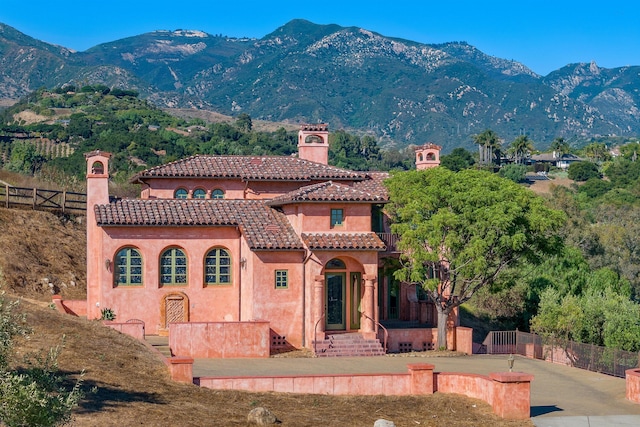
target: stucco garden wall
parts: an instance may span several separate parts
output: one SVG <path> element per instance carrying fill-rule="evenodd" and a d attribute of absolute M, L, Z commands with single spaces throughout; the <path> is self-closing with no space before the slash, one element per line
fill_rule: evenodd
<path fill-rule="evenodd" d="M 169 345 L 173 354 L 180 357 L 203 358 L 267 358 L 270 354 L 270 333 L 269 322 L 263 321 L 255 321 L 253 322 L 194 322 L 172 323 L 169 328 Z"/>
<path fill-rule="evenodd" d="M 410 364 L 406 374 L 346 374 L 326 375 L 254 377 L 200 377 L 194 379 L 194 383 L 202 387 L 221 390 L 242 390 L 246 391 L 344 395 L 381 395 L 394 396 L 431 394 L 435 392 L 461 394 L 482 400 L 490 404 L 494 412 L 503 418 L 514 419 L 528 419 L 530 415 L 530 383 L 533 379 L 532 375 L 512 372 L 502 373 L 493 373 L 488 376 L 459 373 L 433 373 L 434 365 L 426 364 Z"/>

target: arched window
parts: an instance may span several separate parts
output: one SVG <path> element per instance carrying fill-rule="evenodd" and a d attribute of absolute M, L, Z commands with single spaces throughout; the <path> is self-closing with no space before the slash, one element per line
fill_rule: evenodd
<path fill-rule="evenodd" d="M 427 155 L 427 160 L 431 161 L 435 160 L 435 153 L 431 152 L 430 151 Z"/>
<path fill-rule="evenodd" d="M 194 189 L 193 196 L 191 196 L 195 199 L 204 199 L 206 195 L 206 191 L 203 189 L 199 188 L 195 190 Z"/>
<path fill-rule="evenodd" d="M 419 153 L 418 156 L 419 161 L 423 161 L 423 157 L 422 153 Z"/>
<path fill-rule="evenodd" d="M 179 199 L 187 199 L 188 195 L 188 191 L 187 190 L 183 188 L 178 188 L 174 193 L 174 198 Z"/>
<path fill-rule="evenodd" d="M 211 194 L 211 198 L 214 199 L 223 199 L 224 197 L 224 191 L 220 189 L 214 189 Z"/>
<path fill-rule="evenodd" d="M 187 259 L 183 250 L 179 248 L 170 248 L 163 252 L 160 259 L 160 284 L 164 286 L 170 286 L 172 285 L 183 286 L 187 285 Z"/>
<path fill-rule="evenodd" d="M 305 143 L 314 143 L 318 144 L 323 143 L 323 138 L 317 135 L 307 135 L 305 139 Z"/>
<path fill-rule="evenodd" d="M 214 248 L 207 253 L 205 259 L 205 285 L 231 284 L 231 258 L 229 252 L 222 248 Z"/>
<path fill-rule="evenodd" d="M 114 262 L 114 286 L 142 286 L 142 258 L 139 251 L 137 249 L 128 247 L 130 248 L 123 248 L 116 254 Z"/>
<path fill-rule="evenodd" d="M 342 260 L 335 258 L 333 259 L 332 259 L 326 264 L 325 269 L 329 270 L 342 269 L 346 269 L 346 265 Z"/>
<path fill-rule="evenodd" d="M 104 174 L 104 166 L 102 162 L 97 161 L 93 163 L 92 168 L 91 170 L 93 174 Z"/>

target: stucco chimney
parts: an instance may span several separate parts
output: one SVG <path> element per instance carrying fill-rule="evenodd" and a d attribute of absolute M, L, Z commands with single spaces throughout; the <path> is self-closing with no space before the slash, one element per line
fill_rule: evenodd
<path fill-rule="evenodd" d="M 420 170 L 425 169 L 432 168 L 440 165 L 440 161 L 439 157 L 440 155 L 440 151 L 442 147 L 435 144 L 429 142 L 415 149 L 416 157 L 416 169 Z"/>
<path fill-rule="evenodd" d="M 299 158 L 323 164 L 328 164 L 329 143 L 328 138 L 329 133 L 327 124 L 322 123 L 320 124 L 302 124 L 299 131 L 298 150 L 298 154 Z"/>
<path fill-rule="evenodd" d="M 87 319 L 95 319 L 100 317 L 100 310 L 101 292 L 100 285 L 104 274 L 109 274 L 105 270 L 106 260 L 111 260 L 110 255 L 104 256 L 102 243 L 103 231 L 97 224 L 94 205 L 109 203 L 108 182 L 108 170 L 111 154 L 97 150 L 85 154 L 87 165 L 87 210 L 86 214 L 87 232 Z"/>

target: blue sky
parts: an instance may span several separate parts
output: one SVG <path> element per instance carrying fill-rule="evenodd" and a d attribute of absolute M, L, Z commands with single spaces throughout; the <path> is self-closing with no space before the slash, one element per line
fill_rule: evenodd
<path fill-rule="evenodd" d="M 594 2 L 569 0 L 453 1 L 377 1 L 268 1 L 190 0 L 184 1 L 114 0 L 104 1 L 82 0 L 32 1 L 1 0 L 0 21 L 34 38 L 80 51 L 98 44 L 159 29 L 190 29 L 238 37 L 262 37 L 295 18 L 303 18 L 319 24 L 335 23 L 344 26 L 357 26 L 388 36 L 403 38 L 425 43 L 439 43 L 451 41 L 465 41 L 490 55 L 521 62 L 542 76 L 569 63 L 594 61 L 602 67 L 610 68 L 628 65 L 640 65 L 640 3 L 636 0 L 611 0 L 607 2 Z"/>

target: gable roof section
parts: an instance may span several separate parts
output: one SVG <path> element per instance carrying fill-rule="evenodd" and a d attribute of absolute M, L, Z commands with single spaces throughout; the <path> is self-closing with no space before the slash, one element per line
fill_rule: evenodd
<path fill-rule="evenodd" d="M 294 157 L 280 156 L 224 156 L 197 155 L 172 162 L 143 171 L 134 176 L 133 181 L 149 178 L 233 178 L 247 180 L 287 181 L 336 180 L 361 180 L 365 178 L 365 174 L 361 172 L 355 172 Z"/>
<path fill-rule="evenodd" d="M 283 214 L 265 205 L 264 201 L 256 200 L 182 199 L 125 199 L 110 204 L 94 206 L 97 224 L 102 227 L 115 226 L 238 226 L 252 250 L 293 250 L 304 249 L 301 241 Z"/>
<path fill-rule="evenodd" d="M 383 183 L 384 180 L 389 178 L 390 176 L 388 172 L 366 172 L 366 179 L 354 183 L 352 187 L 368 193 L 373 194 L 379 195 L 383 200 L 388 201 L 388 193 L 386 188 Z"/>
<path fill-rule="evenodd" d="M 267 203 L 271 206 L 281 206 L 286 204 L 310 202 L 358 202 L 362 203 L 373 202 L 384 202 L 385 198 L 379 195 L 366 192 L 350 186 L 338 184 L 331 181 L 327 181 L 321 183 L 310 185 L 277 197 Z"/>
<path fill-rule="evenodd" d="M 380 238 L 373 232 L 367 233 L 303 233 L 302 238 L 304 242 L 310 250 L 363 250 L 384 251 L 386 247 Z"/>

